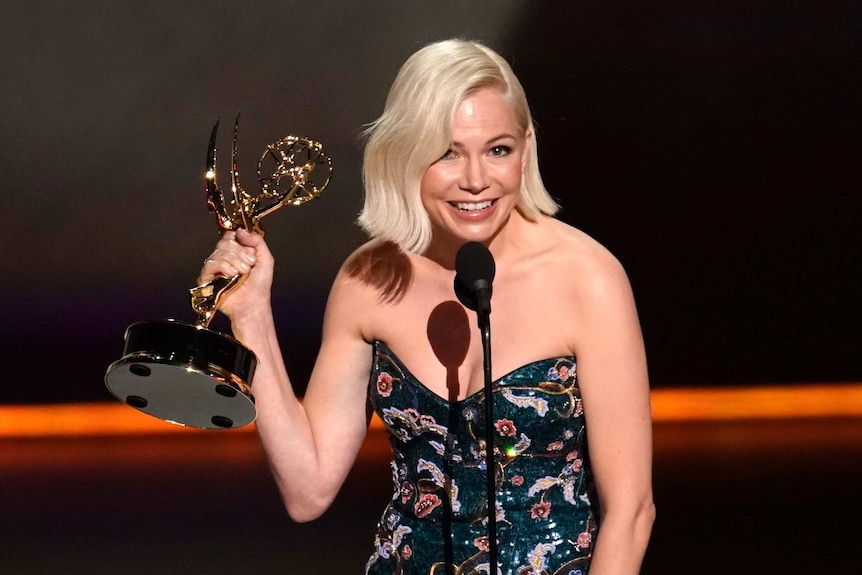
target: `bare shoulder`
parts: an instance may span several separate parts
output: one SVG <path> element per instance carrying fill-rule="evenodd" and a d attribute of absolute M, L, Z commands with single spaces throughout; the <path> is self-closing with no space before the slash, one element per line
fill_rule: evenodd
<path fill-rule="evenodd" d="M 608 389 L 637 389 L 639 394 L 648 389 L 643 341 L 634 297 L 628 277 L 619 260 L 599 242 L 582 231 L 555 220 L 549 228 L 548 255 L 540 259 L 546 267 L 541 270 L 543 278 L 553 277 L 554 281 L 545 283 L 552 285 L 553 311 L 568 318 L 562 328 L 562 332 L 578 361 L 585 403 L 590 398 L 592 419 L 596 419 L 596 405 L 602 402 L 596 397 L 595 390 L 602 389 L 602 397 L 617 397 Z"/>
<path fill-rule="evenodd" d="M 407 255 L 393 244 L 372 239 L 358 248 L 346 259 L 335 279 L 329 295 L 324 329 L 331 325 L 340 331 L 352 332 L 355 336 L 370 341 L 375 330 L 376 318 L 384 311 L 383 307 L 401 299 L 412 281 L 412 265 Z"/>
<path fill-rule="evenodd" d="M 504 304 L 510 304 L 507 313 L 518 321 L 512 332 L 520 334 L 530 332 L 530 341 L 537 342 L 538 356 L 559 353 L 561 348 L 579 357 L 586 355 L 596 340 L 596 334 L 607 326 L 618 326 L 622 320 L 628 325 L 634 316 L 633 299 L 626 274 L 617 258 L 599 242 L 586 233 L 558 220 L 549 217 L 540 220 L 521 234 L 517 257 L 510 259 L 505 267 L 498 266 L 500 289 L 494 291 L 502 310 Z M 556 325 L 555 330 L 547 330 L 546 325 Z"/>
<path fill-rule="evenodd" d="M 591 303 L 595 303 L 595 298 L 602 299 L 609 297 L 628 297 L 630 292 L 629 280 L 621 263 L 610 251 L 599 242 L 581 230 L 555 219 L 550 219 L 548 223 L 548 257 L 541 259 L 549 266 L 564 266 L 570 273 L 565 273 L 566 282 L 571 289 Z"/>
<path fill-rule="evenodd" d="M 374 292 L 380 301 L 395 302 L 401 299 L 412 282 L 413 278 L 413 267 L 408 256 L 394 243 L 374 239 L 361 246 L 349 256 L 342 267 L 340 275 L 344 281 L 355 281 L 363 287 Z"/>

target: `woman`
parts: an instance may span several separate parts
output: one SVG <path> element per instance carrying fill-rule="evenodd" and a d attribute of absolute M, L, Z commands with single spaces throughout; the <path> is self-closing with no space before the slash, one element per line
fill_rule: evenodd
<path fill-rule="evenodd" d="M 203 267 L 200 283 L 221 275 L 249 274 L 246 282 L 222 305 L 236 337 L 256 353 L 260 361 L 254 380 L 260 437 L 289 514 L 297 521 L 313 520 L 327 509 L 348 474 L 366 433 L 368 399 L 389 430 L 393 453 L 394 495 L 381 520 L 367 573 L 431 574 L 488 572 L 487 507 L 484 477 L 483 360 L 481 337 L 469 313 L 453 298 L 454 258 L 459 247 L 470 240 L 484 243 L 496 259 L 492 321 L 497 539 L 500 571 L 505 574 L 548 573 L 634 574 L 639 570 L 654 516 L 651 488 L 651 428 L 646 362 L 636 310 L 628 281 L 618 261 L 592 238 L 552 217 L 557 208 L 543 186 L 537 167 L 535 134 L 523 89 L 506 62 L 485 45 L 452 39 L 427 46 L 407 60 L 391 88 L 383 115 L 370 127 L 364 165 L 366 200 L 360 223 L 373 239 L 348 258 L 333 284 L 326 309 L 321 347 L 304 399 L 295 397 L 279 349 L 269 301 L 274 261 L 261 236 L 243 231 L 225 233 Z"/>

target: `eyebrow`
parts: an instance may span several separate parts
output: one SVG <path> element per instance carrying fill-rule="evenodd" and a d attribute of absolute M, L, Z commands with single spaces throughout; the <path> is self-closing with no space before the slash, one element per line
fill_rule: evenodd
<path fill-rule="evenodd" d="M 508 133 L 505 133 L 498 135 L 491 138 L 484 143 L 484 145 L 490 145 L 499 141 L 508 139 L 515 140 L 519 139 L 515 135 Z M 463 145 L 462 143 L 454 140 L 451 143 L 451 145 L 456 146 Z"/>

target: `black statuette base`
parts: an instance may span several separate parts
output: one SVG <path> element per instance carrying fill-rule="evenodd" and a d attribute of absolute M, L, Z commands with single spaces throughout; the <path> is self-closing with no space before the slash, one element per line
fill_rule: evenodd
<path fill-rule="evenodd" d="M 172 320 L 133 323 L 126 331 L 123 357 L 109 366 L 105 379 L 106 386 L 119 400 L 144 413 L 180 425 L 209 429 L 237 428 L 252 422 L 257 416 L 250 385 L 258 360 L 251 351 L 229 336 L 204 328 Z"/>

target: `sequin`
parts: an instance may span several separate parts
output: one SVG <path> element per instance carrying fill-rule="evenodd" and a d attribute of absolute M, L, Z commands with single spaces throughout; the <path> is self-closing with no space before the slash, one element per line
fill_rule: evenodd
<path fill-rule="evenodd" d="M 374 360 L 369 389 L 372 404 L 388 430 L 395 468 L 393 497 L 378 523 L 373 552 L 366 566 L 366 575 L 487 575 L 488 565 L 485 453 L 484 391 L 452 404 L 423 386 L 383 342 L 374 342 Z M 597 527 L 589 495 L 592 482 L 574 357 L 544 359 L 521 367 L 494 382 L 494 417 L 497 487 L 495 504 L 497 523 L 499 569 L 503 575 L 587 575 Z"/>

